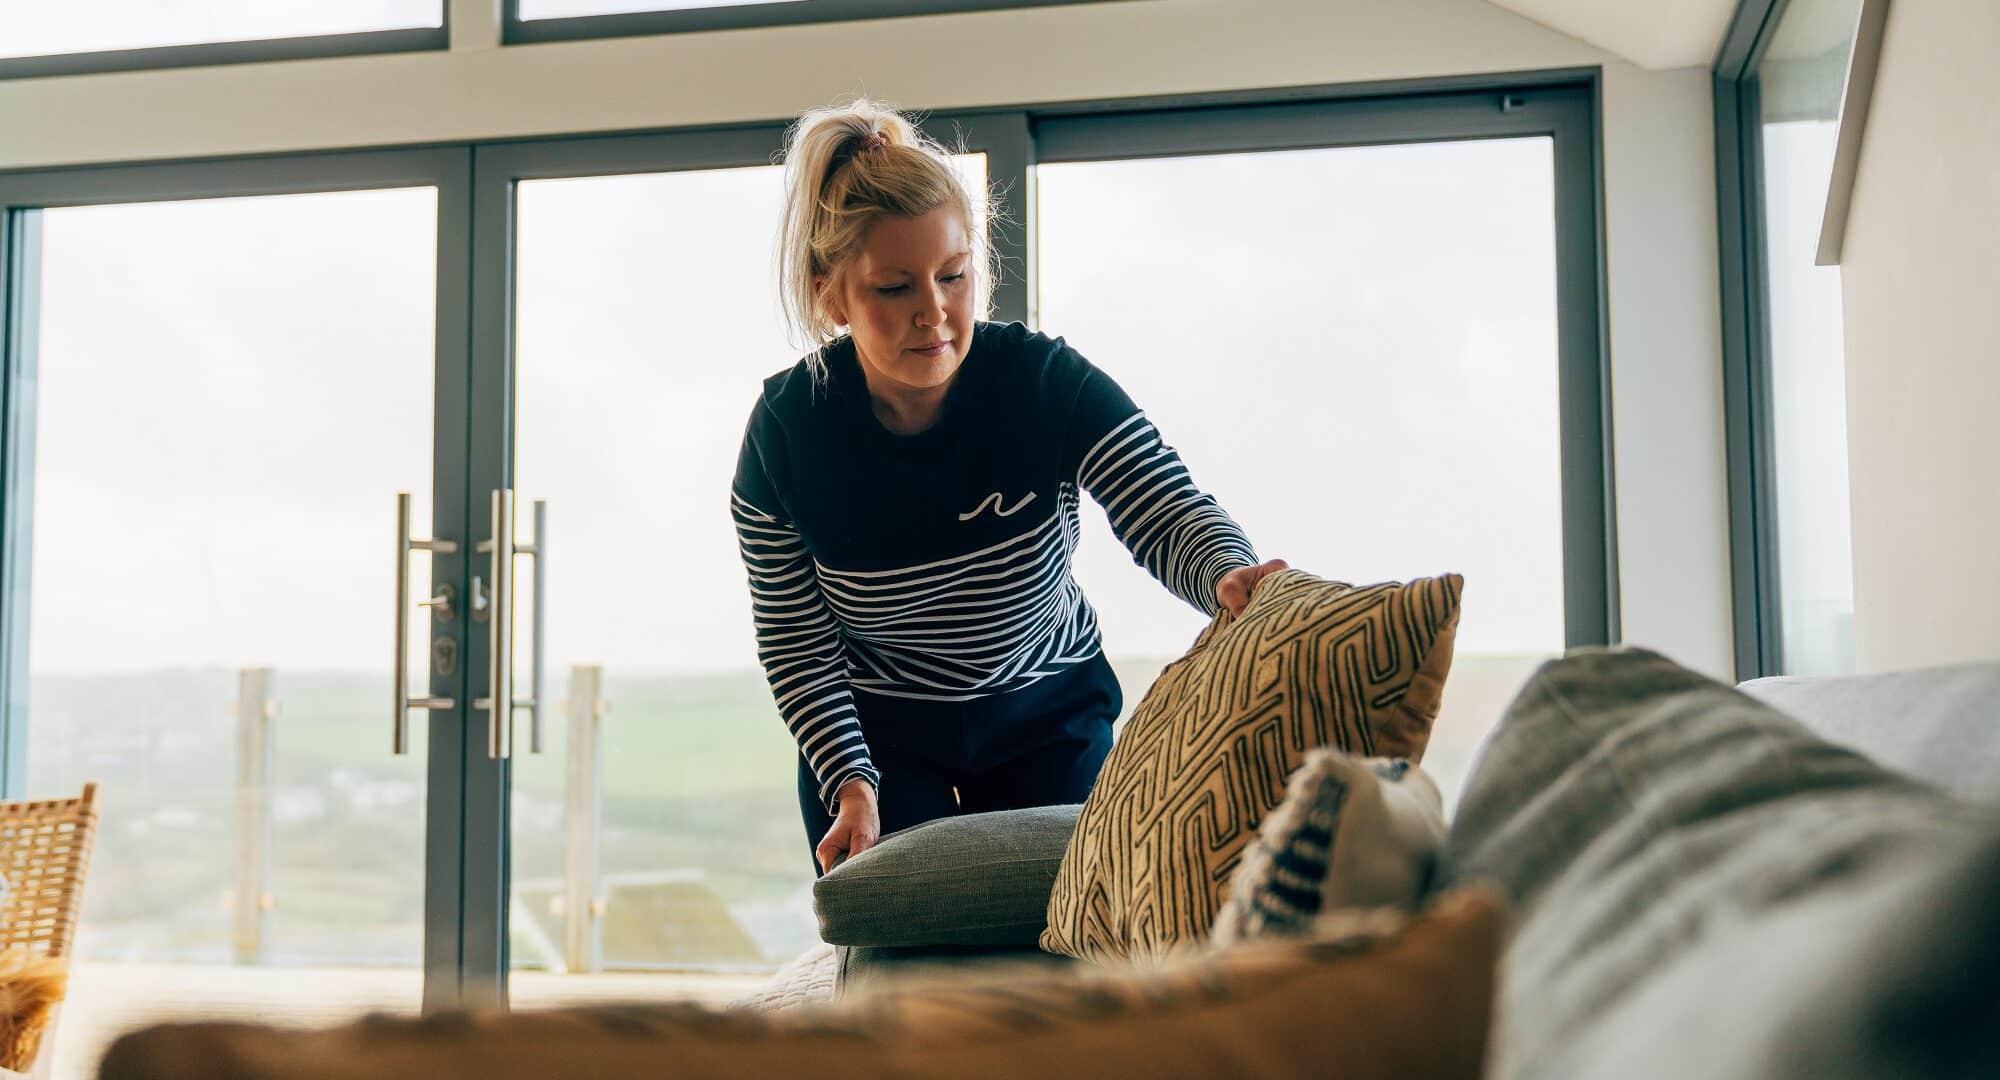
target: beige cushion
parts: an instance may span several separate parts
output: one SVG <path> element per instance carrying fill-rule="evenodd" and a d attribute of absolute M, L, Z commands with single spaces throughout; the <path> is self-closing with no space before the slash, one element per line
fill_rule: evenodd
<path fill-rule="evenodd" d="M 1252 943 L 1158 969 L 997 972 L 936 984 L 900 983 L 843 1004 L 791 1014 L 724 1013 L 688 1005 L 599 1006 L 541 1012 L 365 1021 L 311 1033 L 224 1022 L 164 1025 L 123 1037 L 107 1054 L 100 1075 L 107 1080 L 260 1080 L 379 1080 L 385 1076 L 495 1080 L 803 1077 L 861 1080 L 948 1076 L 964 1080 L 1085 1075 L 1173 1080 L 1220 1077 L 1475 1078 L 1483 1057 L 1504 914 L 1492 893 L 1472 889 L 1447 898 L 1426 915 L 1407 921 L 1391 912 L 1336 918 L 1307 938 Z"/>
<path fill-rule="evenodd" d="M 1452 653 L 1463 578 L 1457 575 L 1357 587 L 1286 569 L 1260 581 L 1242 617 L 1219 614 L 1183 658 L 1167 666 L 1128 721 L 1088 797 L 1057 873 L 1040 945 L 1046 950 L 1087 959 L 1163 955 L 1206 940 L 1240 858 L 1265 817 L 1282 802 L 1287 779 L 1314 749 L 1330 746 L 1353 754 L 1421 759 L 1437 714 Z"/>

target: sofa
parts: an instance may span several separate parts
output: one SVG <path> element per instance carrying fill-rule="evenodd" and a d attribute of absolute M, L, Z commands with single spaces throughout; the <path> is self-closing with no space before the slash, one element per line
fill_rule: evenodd
<path fill-rule="evenodd" d="M 2000 1076 L 2000 695 L 2000 664 L 1830 679 L 1769 679 L 1726 687 L 1643 649 L 1582 649 L 1537 671 L 1483 745 L 1435 858 L 1433 892 L 1492 889 L 1512 911 L 1504 947 L 1463 924 L 1427 946 L 1466 956 L 1493 942 L 1476 978 L 1411 961 L 1399 970 L 1405 999 L 1381 998 L 1379 1027 L 1412 1045 L 1473 1039 L 1475 1068 L 1457 1048 L 1454 1068 L 1367 1068 L 1418 1057 L 1356 1059 L 1347 1043 L 1315 1047 L 1315 1059 L 1272 1053 L 1272 1041 L 1309 1040 L 1354 1018 L 1340 1008 L 1382 988 L 1342 990 L 1301 1019 L 1290 997 L 1245 998 L 1211 970 L 1171 988 L 1143 987 L 1153 1026 L 1134 1028 L 1106 984 L 1052 996 L 1047 979 L 1031 992 L 981 993 L 1027 954 L 1076 808 L 1013 812 L 1018 819 L 943 823 L 892 837 L 822 881 L 817 904 L 830 937 L 846 939 L 844 983 L 863 1009 L 811 1015 L 794 1029 L 654 1008 L 563 1017 L 383 1019 L 335 1031 L 295 1035 L 223 1025 L 181 1025 L 128 1035 L 105 1061 L 106 1078 L 286 1075 L 271 1063 L 315 1061 L 314 1077 L 381 1075 L 389 1062 L 433 1061 L 437 1075 L 490 1075 L 529 1056 L 496 1045 L 606 1047 L 594 1075 L 640 1075 L 640 1061 L 669 1062 L 683 1076 L 776 1069 L 785 1045 L 843 1048 L 833 1075 L 1096 1075 L 1130 1066 L 1155 1077 L 1217 1074 L 1484 1075 L 1495 1078 Z M 991 1010 L 1008 1044 L 990 1031 L 940 1047 L 932 1027 Z M 925 902 L 947 878 L 957 881 L 957 903 Z M 1188 1021 L 1158 1022 L 1161 1008 L 1194 1008 Z M 1206 1009 L 1219 1000 L 1238 1009 L 1223 1021 Z"/>
<path fill-rule="evenodd" d="M 1485 745 L 1453 819 L 1446 852 L 1452 878 L 1500 882 L 1517 914 L 1498 986 L 1490 1077 L 1761 1077 L 2000 1076 L 2000 813 L 2000 664 L 1830 679 L 1768 679 L 1725 688 L 1642 650 L 1585 650 L 1538 672 Z"/>

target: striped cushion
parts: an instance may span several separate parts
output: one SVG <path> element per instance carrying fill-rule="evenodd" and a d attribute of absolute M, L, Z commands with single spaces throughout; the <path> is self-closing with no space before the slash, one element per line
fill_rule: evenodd
<path fill-rule="evenodd" d="M 1414 908 L 1427 889 L 1446 832 L 1438 788 L 1421 770 L 1400 758 L 1357 758 L 1331 748 L 1312 752 L 1290 780 L 1284 802 L 1266 818 L 1232 880 L 1227 901 L 1214 925 L 1212 939 L 1218 946 L 1260 936 L 1296 934 L 1305 930 L 1322 911 L 1379 907 Z"/>
<path fill-rule="evenodd" d="M 1184 657 L 1166 668 L 1128 721 L 1083 808 L 1058 872 L 1040 945 L 1048 951 L 1089 959 L 1162 955 L 1206 940 L 1235 868 L 1264 818 L 1282 802 L 1286 780 L 1312 750 L 1329 745 L 1358 755 L 1422 759 L 1451 660 L 1463 578 L 1454 575 L 1356 588 L 1287 569 L 1262 580 L 1242 617 L 1217 616 Z"/>

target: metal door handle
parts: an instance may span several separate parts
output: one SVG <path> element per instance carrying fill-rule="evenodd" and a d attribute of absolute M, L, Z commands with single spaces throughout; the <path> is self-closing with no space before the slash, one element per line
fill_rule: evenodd
<path fill-rule="evenodd" d="M 497 488 L 492 492 L 490 538 L 477 544 L 475 550 L 490 556 L 489 577 L 485 600 L 488 610 L 489 636 L 488 695 L 473 700 L 473 708 L 489 713 L 489 758 L 504 759 L 512 756 L 513 711 L 524 707 L 530 710 L 532 753 L 542 751 L 543 646 L 543 598 L 545 594 L 546 500 L 534 502 L 534 541 L 526 546 L 516 543 L 514 532 L 515 491 Z M 535 558 L 530 697 L 515 700 L 513 663 L 514 561 L 518 554 Z"/>
<path fill-rule="evenodd" d="M 531 635 L 531 659 L 529 711 L 530 719 L 531 753 L 543 753 L 544 677 L 544 603 L 547 565 L 546 500 L 538 499 L 533 504 L 533 525 L 532 544 L 524 551 L 534 559 Z"/>
<path fill-rule="evenodd" d="M 406 664 L 409 633 L 410 593 L 409 555 L 415 550 L 447 555 L 458 551 L 456 542 L 443 539 L 414 539 L 411 532 L 412 494 L 399 491 L 397 501 L 396 610 L 394 638 L 395 652 L 393 683 L 395 700 L 392 739 L 393 754 L 408 754 L 409 709 L 450 710 L 457 704 L 452 698 L 429 696 L 410 698 Z M 450 587 L 445 585 L 419 606 L 435 607 L 438 618 L 449 620 L 452 616 Z"/>

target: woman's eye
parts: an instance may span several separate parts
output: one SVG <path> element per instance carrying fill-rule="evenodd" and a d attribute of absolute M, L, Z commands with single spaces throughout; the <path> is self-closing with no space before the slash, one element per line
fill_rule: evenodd
<path fill-rule="evenodd" d="M 885 296 L 897 294 L 906 290 L 909 286 L 902 284 L 874 287 L 877 293 Z M 939 279 L 945 282 L 955 282 L 961 280 L 967 275 L 963 272 L 945 276 Z"/>

